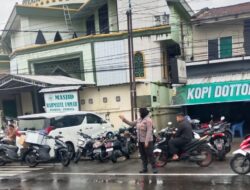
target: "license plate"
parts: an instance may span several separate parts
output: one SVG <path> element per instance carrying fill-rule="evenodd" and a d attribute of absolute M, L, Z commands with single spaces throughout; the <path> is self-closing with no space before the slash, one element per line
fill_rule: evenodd
<path fill-rule="evenodd" d="M 97 153 L 101 153 L 101 149 L 96 149 L 92 152 Z"/>
<path fill-rule="evenodd" d="M 222 150 L 222 144 L 217 144 L 217 148 L 218 150 Z"/>
<path fill-rule="evenodd" d="M 110 148 L 106 149 L 107 152 L 109 152 L 113 151 L 113 148 Z"/>

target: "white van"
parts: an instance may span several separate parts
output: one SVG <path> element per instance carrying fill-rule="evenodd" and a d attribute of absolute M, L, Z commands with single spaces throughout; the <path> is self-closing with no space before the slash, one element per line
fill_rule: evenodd
<path fill-rule="evenodd" d="M 62 140 L 67 143 L 69 150 L 72 154 L 75 153 L 79 136 L 77 133 L 81 130 L 88 135 L 94 138 L 100 135 L 108 135 L 113 132 L 114 128 L 112 124 L 111 124 L 105 120 L 100 116 L 96 114 L 91 112 L 87 112 L 79 111 L 80 112 L 60 113 L 47 113 L 27 115 L 18 117 L 18 131 L 24 133 L 29 130 L 34 131 L 46 130 L 48 128 L 54 128 L 48 135 L 55 136 L 60 135 L 64 137 Z M 54 145 L 53 142 L 48 141 L 48 146 L 49 144 L 53 150 Z M 51 151 L 51 155 L 53 155 L 53 151 Z M 19 137 L 17 137 L 17 143 Z M 21 146 L 17 144 L 19 147 Z"/>

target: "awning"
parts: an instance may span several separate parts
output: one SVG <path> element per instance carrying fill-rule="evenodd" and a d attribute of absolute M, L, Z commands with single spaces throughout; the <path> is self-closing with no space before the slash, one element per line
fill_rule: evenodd
<path fill-rule="evenodd" d="M 1 78 L 0 79 L 0 91 L 18 90 L 23 89 L 27 89 L 35 87 L 41 88 L 50 87 L 56 87 L 75 86 L 90 86 L 94 85 L 93 83 L 89 83 L 78 79 L 62 76 L 55 76 L 35 75 L 6 75 Z"/>
<path fill-rule="evenodd" d="M 49 88 L 45 88 L 39 91 L 41 93 L 47 93 L 58 92 L 73 91 L 77 91 L 82 87 L 80 86 L 68 86 L 64 87 L 59 87 Z"/>

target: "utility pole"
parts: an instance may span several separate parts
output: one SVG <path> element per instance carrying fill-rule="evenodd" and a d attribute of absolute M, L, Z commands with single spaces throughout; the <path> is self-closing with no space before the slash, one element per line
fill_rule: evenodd
<path fill-rule="evenodd" d="M 131 118 L 132 120 L 137 119 L 137 115 L 136 111 L 137 105 L 136 96 L 137 98 L 136 89 L 135 71 L 134 62 L 134 55 L 133 38 L 133 34 L 132 15 L 132 9 L 131 0 L 129 0 L 129 7 L 127 11 L 127 16 L 128 34 L 128 46 L 129 62 L 129 66 L 130 84 L 130 89 L 131 107 Z"/>
<path fill-rule="evenodd" d="M 185 59 L 185 54 L 184 39 L 185 35 L 184 34 L 183 21 L 180 22 L 181 37 L 181 56 L 183 59 L 184 61 Z"/>

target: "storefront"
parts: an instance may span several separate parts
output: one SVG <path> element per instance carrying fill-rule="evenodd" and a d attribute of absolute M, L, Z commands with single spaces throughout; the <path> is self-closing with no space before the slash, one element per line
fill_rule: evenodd
<path fill-rule="evenodd" d="M 78 91 L 84 87 L 93 85 L 81 80 L 63 76 L 56 76 L 34 75 L 6 75 L 0 79 L 0 112 L 1 118 L 5 117 L 14 118 L 21 115 L 37 113 L 48 112 L 77 111 L 80 109 Z M 38 93 L 42 90 L 43 89 L 42 93 Z"/>
<path fill-rule="evenodd" d="M 250 79 L 245 75 L 241 77 L 238 75 L 231 76 L 209 77 L 201 79 L 190 79 L 187 85 L 180 87 L 176 88 L 176 93 L 173 99 L 173 105 L 178 105 L 182 106 L 184 111 L 193 118 L 201 119 L 201 122 L 208 122 L 213 114 L 215 119 L 219 119 L 222 115 L 226 117 L 227 121 L 234 123 L 245 121 L 244 129 L 245 133 L 250 132 Z M 243 80 L 233 80 L 238 78 Z"/>

